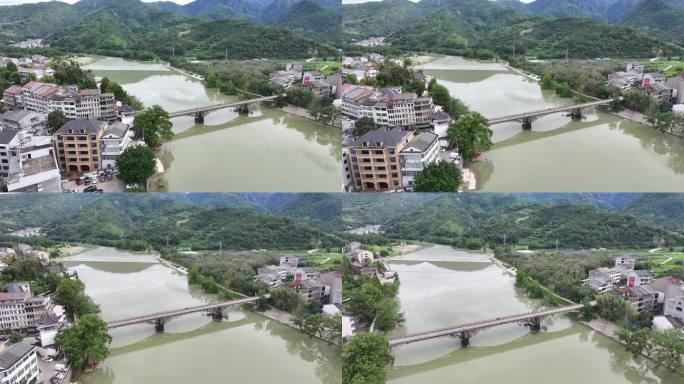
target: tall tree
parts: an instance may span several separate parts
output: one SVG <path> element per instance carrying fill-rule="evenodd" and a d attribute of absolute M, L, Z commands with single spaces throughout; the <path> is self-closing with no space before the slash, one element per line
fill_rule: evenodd
<path fill-rule="evenodd" d="M 156 171 L 156 164 L 154 151 L 148 147 L 141 146 L 128 148 L 121 154 L 116 163 L 119 172 L 118 177 L 126 183 L 137 183 L 141 185 L 145 185 L 147 181 Z"/>
<path fill-rule="evenodd" d="M 462 176 L 458 167 L 453 163 L 446 161 L 438 161 L 427 165 L 421 172 L 415 176 L 414 183 L 416 192 L 457 192 L 462 182 Z"/>
<path fill-rule="evenodd" d="M 161 106 L 155 105 L 153 107 L 146 109 L 138 114 L 134 121 L 134 130 L 139 137 L 143 137 L 149 147 L 155 147 L 160 144 L 160 140 L 170 140 L 174 134 L 172 130 L 173 125 L 170 120 L 168 112 L 164 110 Z"/>
<path fill-rule="evenodd" d="M 369 117 L 361 117 L 355 121 L 355 123 L 352 133 L 357 136 L 360 136 L 373 130 L 376 128 L 375 123 L 373 119 Z"/>
<path fill-rule="evenodd" d="M 476 112 L 471 112 L 462 116 L 455 122 L 450 125 L 447 131 L 448 138 L 453 142 L 457 143 L 460 152 L 466 161 L 470 161 L 478 150 L 487 150 L 493 145 L 491 138 L 493 132 L 490 128 L 487 118 Z"/>
<path fill-rule="evenodd" d="M 109 345 L 112 339 L 107 330 L 107 324 L 96 315 L 90 314 L 84 316 L 70 326 L 61 329 L 58 333 L 55 339 L 56 346 L 63 349 L 66 356 L 74 371 L 78 373 L 82 372 L 84 368 L 90 364 L 95 364 L 103 360 L 109 356 Z"/>
<path fill-rule="evenodd" d="M 387 341 L 382 335 L 375 333 L 359 333 L 348 342 L 344 346 L 342 353 L 343 366 L 342 371 L 342 381 L 347 384 L 381 384 L 385 383 L 387 377 L 386 366 L 390 365 L 394 360 Z"/>
<path fill-rule="evenodd" d="M 62 279 L 57 288 L 55 295 L 55 301 L 64 307 L 67 314 L 72 320 L 82 316 L 99 312 L 99 308 L 84 292 L 84 284 L 78 279 Z"/>
<path fill-rule="evenodd" d="M 48 130 L 51 134 L 60 128 L 70 120 L 66 117 L 61 110 L 56 110 L 49 113 L 47 119 L 47 126 Z"/>

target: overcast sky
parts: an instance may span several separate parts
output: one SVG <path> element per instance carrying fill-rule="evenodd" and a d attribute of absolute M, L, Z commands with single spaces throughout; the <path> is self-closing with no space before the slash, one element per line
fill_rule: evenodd
<path fill-rule="evenodd" d="M 0 0 L 0 6 L 5 5 L 14 5 L 26 3 L 35 3 L 39 2 L 52 1 L 50 0 Z M 172 1 L 181 4 L 186 4 L 191 2 L 194 0 L 167 0 Z M 72 4 L 77 2 L 79 0 L 61 0 L 61 1 Z M 153 2 L 159 0 L 141 0 L 147 2 Z"/>

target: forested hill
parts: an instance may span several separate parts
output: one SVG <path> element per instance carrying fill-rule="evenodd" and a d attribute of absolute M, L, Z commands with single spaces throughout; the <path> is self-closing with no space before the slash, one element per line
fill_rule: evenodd
<path fill-rule="evenodd" d="M 451 244 L 461 247 L 479 248 L 484 244 L 503 244 L 505 235 L 506 243 L 527 246 L 534 248 L 553 248 L 557 239 L 563 248 L 619 247 L 653 247 L 657 245 L 684 245 L 684 223 L 675 219 L 684 215 L 684 199 L 676 195 L 636 195 L 611 208 L 600 208 L 610 197 L 600 198 L 590 195 L 583 199 L 580 195 L 568 196 L 564 199 L 539 199 L 523 194 L 478 194 L 473 195 L 433 195 L 429 198 L 418 196 L 393 197 L 374 201 L 360 197 L 351 196 L 345 200 L 343 211 L 346 223 L 351 227 L 364 224 L 381 224 L 387 236 L 396 238 L 429 241 Z M 376 221 L 366 216 L 366 211 L 375 212 Z M 366 219 L 357 221 L 357 216 Z"/>
<path fill-rule="evenodd" d="M 305 221 L 316 216 L 312 207 L 302 219 L 256 209 L 246 200 L 222 200 L 220 205 L 210 205 L 192 202 L 184 198 L 182 194 L 156 195 L 152 194 L 140 195 L 113 194 L 99 196 L 79 195 L 77 199 L 69 195 L 41 195 L 35 198 L 24 195 L 0 195 L 0 205 L 4 209 L 0 223 L 0 233 L 28 226 L 42 226 L 47 238 L 63 241 L 72 241 L 115 246 L 130 249 L 144 249 L 151 246 L 157 248 L 168 245 L 198 249 L 215 249 L 219 247 L 219 241 L 223 241 L 223 249 L 235 250 L 256 249 L 307 249 L 319 247 L 336 247 L 344 244 L 340 238 L 313 227 Z M 293 197 L 292 203 L 310 196 Z M 44 212 L 46 207 L 54 207 L 48 212 Z M 329 211 L 320 216 L 330 216 Z M 318 205 L 318 200 L 312 206 Z"/>
<path fill-rule="evenodd" d="M 684 31 L 682 27 L 684 16 L 684 1 L 680 0 L 539 0 L 526 4 L 522 3 L 517 0 L 504 0 L 499 2 L 516 10 L 537 14 L 549 15 L 562 18 L 573 17 L 588 17 L 609 22 L 620 25 L 633 27 L 664 39 L 684 44 Z"/>
<path fill-rule="evenodd" d="M 151 5 L 138 0 L 82 0 L 73 5 L 56 2 L 0 7 L 0 44 L 19 41 L 29 38 L 43 38 L 55 48 L 73 52 L 97 53 L 106 55 L 129 56 L 145 59 L 160 55 L 171 56 L 175 48 L 175 54 L 200 59 L 224 58 L 227 52 L 228 59 L 281 58 L 299 58 L 314 55 L 335 56 L 338 52 L 327 44 L 338 42 L 333 33 L 339 33 L 339 23 L 330 23 L 331 19 L 339 10 L 314 3 L 310 15 L 305 15 L 297 8 L 298 2 L 283 12 L 296 11 L 291 20 L 284 22 L 279 18 L 286 18 L 288 13 L 278 15 L 277 26 L 265 24 L 239 13 L 213 19 L 200 14 L 190 16 L 170 9 L 168 5 Z M 220 5 L 221 0 L 207 0 L 205 5 Z M 316 41 L 315 31 L 325 32 L 322 40 Z M 319 15 L 321 23 L 317 23 L 309 17 Z"/>
<path fill-rule="evenodd" d="M 344 38 L 348 41 L 373 36 L 387 36 L 392 44 L 403 50 L 424 51 L 484 58 L 513 54 L 513 46 L 516 53 L 541 58 L 558 58 L 567 56 L 575 58 L 618 57 L 651 57 L 655 55 L 684 55 L 684 48 L 671 42 L 679 39 L 666 38 L 652 30 L 630 24 L 620 25 L 590 17 L 589 13 L 560 18 L 518 10 L 525 6 L 510 6 L 514 0 L 498 1 L 462 0 L 423 0 L 417 4 L 406 0 L 387 0 L 380 3 L 369 3 L 345 5 L 343 14 Z M 647 34 L 652 31 L 657 37 Z"/>

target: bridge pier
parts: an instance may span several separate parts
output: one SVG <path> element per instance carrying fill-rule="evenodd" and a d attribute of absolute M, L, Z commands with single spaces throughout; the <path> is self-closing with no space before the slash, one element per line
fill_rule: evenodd
<path fill-rule="evenodd" d="M 216 321 L 221 321 L 223 318 L 223 312 L 222 308 L 219 307 L 212 310 L 211 313 L 212 319 Z"/>
<path fill-rule="evenodd" d="M 205 112 L 198 112 L 194 114 L 194 119 L 196 124 L 204 124 Z"/>
<path fill-rule="evenodd" d="M 237 112 L 241 114 L 249 114 L 249 105 L 247 104 L 241 104 L 243 105 L 239 105 L 236 109 Z"/>
<path fill-rule="evenodd" d="M 470 342 L 471 332 L 467 331 L 463 331 L 465 332 L 461 332 L 459 336 L 461 341 L 461 347 L 466 348 L 470 345 Z"/>
<path fill-rule="evenodd" d="M 532 119 L 531 117 L 527 117 L 522 119 L 522 126 L 523 130 L 531 130 L 532 128 Z"/>
<path fill-rule="evenodd" d="M 528 324 L 532 332 L 533 331 L 537 331 L 541 330 L 541 326 L 542 318 L 541 316 L 537 316 L 529 319 L 529 323 Z"/>
<path fill-rule="evenodd" d="M 163 333 L 164 331 L 165 324 L 165 320 L 164 318 L 160 318 L 155 320 L 155 331 L 159 333 Z"/>
<path fill-rule="evenodd" d="M 570 115 L 573 120 L 581 120 L 582 118 L 582 109 L 580 108 L 576 108 L 571 111 Z"/>

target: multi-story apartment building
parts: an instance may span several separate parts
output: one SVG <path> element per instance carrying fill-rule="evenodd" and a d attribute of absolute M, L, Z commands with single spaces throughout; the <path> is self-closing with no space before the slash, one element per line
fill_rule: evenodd
<path fill-rule="evenodd" d="M 9 192 L 61 192 L 61 176 L 55 160 L 51 136 L 35 136 L 30 133 L 30 129 L 24 130 L 5 129 L 0 129 L 0 190 L 5 190 Z"/>
<path fill-rule="evenodd" d="M 349 145 L 348 154 L 352 177 L 355 188 L 362 191 L 387 191 L 401 188 L 401 161 L 400 154 L 413 137 L 413 131 L 379 129 L 366 133 L 355 140 Z"/>
<path fill-rule="evenodd" d="M 31 134 L 37 134 L 42 132 L 46 128 L 47 120 L 46 116 L 37 112 L 20 110 L 12 110 L 0 115 L 0 129 L 4 127 L 4 128 L 8 129 L 21 130 Z"/>
<path fill-rule="evenodd" d="M 31 81 L 21 88 L 21 97 L 17 98 L 16 89 L 11 88 L 4 93 L 5 105 L 9 110 L 19 108 L 46 114 L 50 112 L 59 110 L 69 119 L 109 118 L 116 116 L 116 101 L 112 93 L 102 93 L 96 89 L 77 90 L 72 88 L 33 81 Z M 15 108 L 8 107 L 9 104 Z"/>
<path fill-rule="evenodd" d="M 39 373 L 37 355 L 35 346 L 23 342 L 19 342 L 10 346 L 6 349 L 0 352 L 0 384 L 14 384 L 29 383 L 36 379 Z"/>
<path fill-rule="evenodd" d="M 342 113 L 355 119 L 366 117 L 373 119 L 377 126 L 402 127 L 427 127 L 431 122 L 433 107 L 432 98 L 425 96 L 420 97 L 414 93 L 404 93 L 398 88 L 387 88 L 380 92 L 375 91 L 372 87 L 352 86 L 347 85 L 342 96 Z"/>
<path fill-rule="evenodd" d="M 101 166 L 103 169 L 110 168 L 114 168 L 119 157 L 129 145 L 132 137 L 132 133 L 130 129 L 129 125 L 117 122 L 108 125 L 103 134 L 100 140 L 101 148 Z"/>
<path fill-rule="evenodd" d="M 403 187 L 409 189 L 413 188 L 415 176 L 420 172 L 429 164 L 437 161 L 439 154 L 438 135 L 434 133 L 425 131 L 419 134 L 412 139 L 400 153 L 401 163 L 401 169 L 402 183 Z"/>
<path fill-rule="evenodd" d="M 55 152 L 60 169 L 69 172 L 89 172 L 101 169 L 101 157 L 100 142 L 102 137 L 108 126 L 107 123 L 93 119 L 81 119 L 70 121 L 55 132 L 54 137 Z"/>
<path fill-rule="evenodd" d="M 3 93 L 3 105 L 4 109 L 9 110 L 23 109 L 23 104 L 22 100 L 23 90 L 21 86 L 14 85 L 6 89 Z"/>
<path fill-rule="evenodd" d="M 33 296 L 27 283 L 20 284 L 8 284 L 7 288 L 9 292 L 4 292 L 0 293 L 0 330 L 5 331 L 33 329 L 37 326 L 37 322 L 46 316 L 51 303 L 49 296 Z"/>
<path fill-rule="evenodd" d="M 675 318 L 683 322 L 684 322 L 684 296 L 675 296 L 677 297 L 672 297 L 664 299 L 664 308 L 663 312 L 664 316 L 670 316 Z"/>
<path fill-rule="evenodd" d="M 647 312 L 652 313 L 658 301 L 659 293 L 649 286 L 636 286 L 634 287 L 627 287 L 617 288 L 612 291 L 615 294 L 630 302 L 631 304 L 637 312 Z"/>

